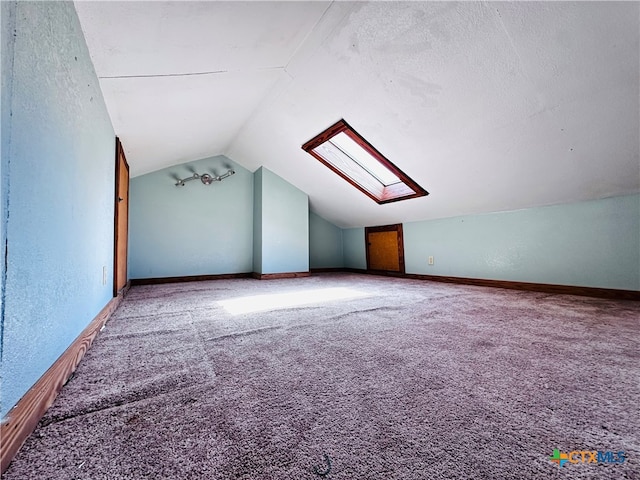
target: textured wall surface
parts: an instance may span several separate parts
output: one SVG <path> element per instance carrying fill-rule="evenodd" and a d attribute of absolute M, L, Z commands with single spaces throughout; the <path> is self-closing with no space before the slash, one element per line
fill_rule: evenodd
<path fill-rule="evenodd" d="M 8 218 L 8 199 L 10 152 L 11 115 L 11 101 L 13 89 L 13 77 L 14 41 L 16 2 L 0 2 L 1 37 L 0 41 L 1 81 L 0 109 L 1 113 L 0 148 L 0 246 L 1 258 L 5 258 L 6 242 L 6 225 Z M 0 359 L 2 358 L 4 317 L 5 275 L 5 262 L 0 262 Z"/>
<path fill-rule="evenodd" d="M 343 230 L 343 240 L 344 266 L 348 268 L 367 269 L 364 228 L 350 228 Z"/>
<path fill-rule="evenodd" d="M 8 173 L 8 220 L 6 228 L 8 248 L 2 344 L 2 374 L 1 411 L 2 417 L 64 351 L 112 297 L 114 157 L 114 134 L 72 2 L 19 2 L 16 7 L 15 37 L 6 34 L 4 3 L 2 22 L 3 52 L 14 50 L 13 64 L 7 73 L 3 54 L 3 105 L 2 174 Z M 5 139 L 7 106 L 4 101 L 10 102 L 10 137 Z M 4 88 L 7 81 L 12 83 L 11 99 L 6 99 Z M 103 285 L 103 267 L 107 268 L 107 282 Z"/>
<path fill-rule="evenodd" d="M 640 195 L 631 195 L 600 200 L 492 214 L 468 216 L 404 224 L 404 242 L 407 273 L 427 274 L 621 289 L 640 290 Z M 434 265 L 428 266 L 427 261 L 430 255 L 434 256 Z"/>
<path fill-rule="evenodd" d="M 260 168 L 254 172 L 254 194 L 253 217 L 253 272 L 262 273 L 262 190 L 262 176 L 263 172 L 262 168 Z"/>
<path fill-rule="evenodd" d="M 292 272 L 305 272 L 309 270 L 309 227 L 308 196 L 298 189 L 267 169 L 261 168 L 262 195 L 261 200 L 261 222 L 262 226 L 261 245 L 261 262 L 260 269 L 256 272 L 264 274 Z"/>
<path fill-rule="evenodd" d="M 335 268 L 344 267 L 342 230 L 313 212 L 309 212 L 309 248 L 310 268 Z"/>
<path fill-rule="evenodd" d="M 252 267 L 253 193 L 253 174 L 222 156 L 198 160 L 133 178 L 130 184 L 130 247 L 129 262 L 131 278 L 145 278 L 250 272 Z M 190 177 L 194 172 L 220 175 L 227 171 L 229 165 L 237 172 L 220 182 L 204 185 L 199 179 L 188 182 L 182 187 L 175 187 L 176 179 Z"/>

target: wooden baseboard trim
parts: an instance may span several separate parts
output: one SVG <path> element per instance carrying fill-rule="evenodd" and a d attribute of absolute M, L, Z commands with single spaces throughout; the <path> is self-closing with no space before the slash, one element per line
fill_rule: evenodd
<path fill-rule="evenodd" d="M 132 284 L 130 279 L 129 281 L 127 281 L 124 287 L 118 291 L 116 297 L 121 296 L 123 297 L 126 296 L 132 285 Z"/>
<path fill-rule="evenodd" d="M 470 285 L 481 286 L 547 293 L 585 296 L 599 298 L 623 300 L 640 300 L 640 291 L 625 290 L 602 288 L 548 284 L 525 282 L 508 281 L 483 279 L 413 274 L 404 274 L 406 278 Z"/>
<path fill-rule="evenodd" d="M 350 273 L 367 274 L 371 274 L 371 272 L 366 270 L 366 269 L 346 268 L 345 268 L 342 270 L 346 273 Z"/>
<path fill-rule="evenodd" d="M 262 280 L 277 279 L 296 278 L 303 277 L 307 277 L 312 274 L 309 272 L 287 272 L 283 273 L 261 274 L 253 271 L 252 277 L 256 279 Z"/>
<path fill-rule="evenodd" d="M 640 301 L 640 291 L 562 285 L 509 281 L 460 277 L 430 275 L 418 274 L 404 274 L 396 272 L 388 272 L 374 271 L 362 269 L 345 268 L 337 271 L 341 271 L 349 273 L 355 273 L 396 277 L 457 284 L 480 286 L 547 293 L 584 296 L 609 299 L 622 300 L 629 300 Z"/>
<path fill-rule="evenodd" d="M 326 267 L 322 268 L 314 268 L 310 269 L 310 273 L 312 274 L 321 273 L 327 273 L 344 272 L 346 269 L 342 267 Z"/>
<path fill-rule="evenodd" d="M 311 272 L 290 272 L 266 274 L 262 274 L 255 272 L 250 273 L 221 274 L 207 275 L 186 276 L 170 277 L 147 278 L 133 279 L 130 282 L 131 286 L 189 282 L 230 279 L 247 278 L 252 278 L 261 280 L 306 277 L 311 276 Z M 334 271 L 342 271 L 342 269 L 337 269 Z"/>
<path fill-rule="evenodd" d="M 233 274 L 221 274 L 205 275 L 185 276 L 167 277 L 149 278 L 131 279 L 131 286 L 144 285 L 190 282 L 228 279 L 245 278 L 252 278 L 252 273 L 235 273 Z"/>
<path fill-rule="evenodd" d="M 95 338 L 121 302 L 129 287 L 125 286 L 118 295 L 109 302 L 58 359 L 28 391 L 8 413 L 0 426 L 0 472 L 4 473 L 15 455 L 29 436 L 33 432 L 41 418 L 52 404 L 67 380 L 76 369 Z"/>

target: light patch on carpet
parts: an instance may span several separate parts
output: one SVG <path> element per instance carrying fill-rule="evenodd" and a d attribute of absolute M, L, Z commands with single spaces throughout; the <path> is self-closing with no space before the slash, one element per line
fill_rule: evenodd
<path fill-rule="evenodd" d="M 233 315 L 267 311 L 295 307 L 306 305 L 367 297 L 371 294 L 359 290 L 343 287 L 337 287 L 335 288 L 329 288 L 302 290 L 276 294 L 258 295 L 239 297 L 227 300 L 219 301 L 218 305 L 222 306 L 229 313 Z"/>

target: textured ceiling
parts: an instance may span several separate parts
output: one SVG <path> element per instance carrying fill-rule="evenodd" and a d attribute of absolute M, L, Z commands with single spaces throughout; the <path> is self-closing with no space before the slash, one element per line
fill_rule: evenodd
<path fill-rule="evenodd" d="M 116 133 L 122 138 L 134 176 L 187 161 L 223 153 L 252 171 L 263 165 L 309 194 L 313 210 L 341 227 L 371 225 L 515 209 L 640 192 L 640 45 L 640 3 L 446 2 L 175 2 L 75 2 Z M 300 149 L 302 144 L 342 117 L 431 194 L 427 197 L 384 205 L 376 204 Z"/>

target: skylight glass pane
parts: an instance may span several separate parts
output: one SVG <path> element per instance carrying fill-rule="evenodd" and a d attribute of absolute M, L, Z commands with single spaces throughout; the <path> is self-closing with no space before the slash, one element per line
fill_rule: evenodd
<path fill-rule="evenodd" d="M 385 187 L 374 177 L 360 165 L 354 161 L 340 149 L 329 141 L 322 144 L 315 148 L 313 152 L 320 156 L 326 161 L 342 172 L 353 181 L 372 194 L 381 199 Z"/>
<path fill-rule="evenodd" d="M 329 141 L 338 147 L 372 175 L 378 179 L 384 186 L 388 186 L 397 183 L 401 181 L 398 177 L 373 157 L 349 136 L 345 132 L 341 132 L 330 139 Z"/>

